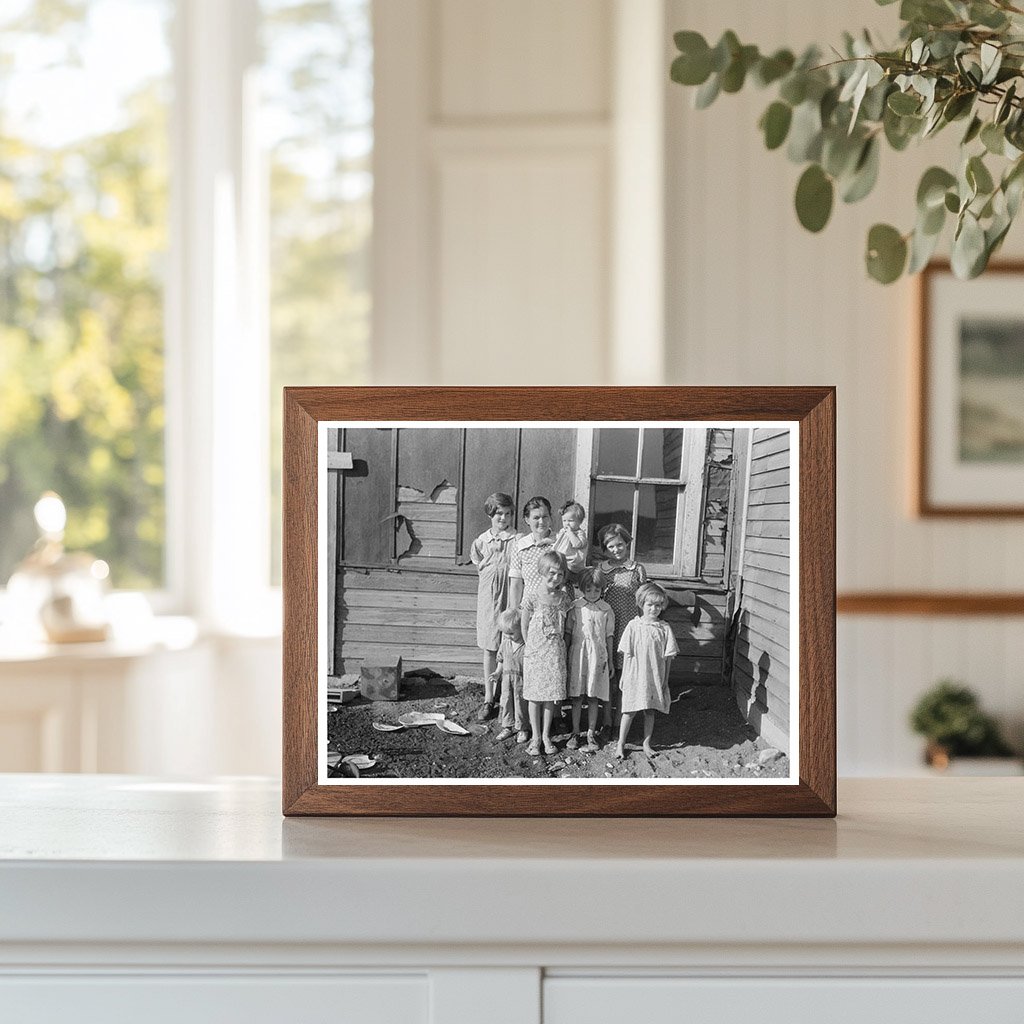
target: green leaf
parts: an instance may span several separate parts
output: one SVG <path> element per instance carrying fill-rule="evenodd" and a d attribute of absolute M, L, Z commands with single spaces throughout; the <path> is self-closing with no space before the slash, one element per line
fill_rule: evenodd
<path fill-rule="evenodd" d="M 997 155 L 1002 155 L 1004 151 L 1005 139 L 1005 134 L 1004 129 L 999 125 L 991 122 L 984 125 L 981 130 L 980 135 L 981 140 L 988 152 Z"/>
<path fill-rule="evenodd" d="M 947 190 L 956 184 L 957 178 L 944 168 L 934 166 L 927 169 L 922 176 L 919 183 L 916 199 L 919 210 L 926 212 L 944 203 Z"/>
<path fill-rule="evenodd" d="M 792 73 L 785 79 L 780 87 L 779 94 L 780 98 L 795 108 L 803 103 L 807 95 L 807 77 L 805 73 L 797 71 Z"/>
<path fill-rule="evenodd" d="M 1008 20 L 1005 14 L 987 2 L 975 2 L 970 4 L 968 16 L 972 22 L 994 30 L 1000 30 L 1007 26 Z"/>
<path fill-rule="evenodd" d="M 879 146 L 877 137 L 871 137 L 864 145 L 852 177 L 842 191 L 842 200 L 847 203 L 854 203 L 860 201 L 870 193 L 877 181 L 879 169 Z"/>
<path fill-rule="evenodd" d="M 989 86 L 995 82 L 1002 63 L 1002 50 L 991 42 L 986 40 L 980 47 L 980 58 L 983 75 L 981 82 L 982 86 Z"/>
<path fill-rule="evenodd" d="M 694 98 L 694 105 L 696 109 L 705 109 L 711 105 L 720 93 L 720 76 L 717 74 L 712 74 L 706 82 L 697 89 Z"/>
<path fill-rule="evenodd" d="M 794 163 L 817 160 L 822 151 L 822 128 L 819 104 L 813 101 L 806 101 L 794 110 L 788 138 L 787 156 Z"/>
<path fill-rule="evenodd" d="M 883 115 L 883 127 L 886 139 L 891 147 L 898 152 L 904 150 L 923 125 L 923 118 L 917 117 L 900 117 L 887 108 Z"/>
<path fill-rule="evenodd" d="M 969 211 L 964 211 L 957 233 L 954 237 L 951 255 L 951 264 L 954 274 L 962 280 L 973 278 L 983 269 L 986 261 L 986 245 L 985 234 L 979 222 Z"/>
<path fill-rule="evenodd" d="M 915 230 L 911 239 L 909 264 L 906 271 L 911 274 L 916 274 L 928 264 L 937 247 L 941 232 L 927 233 L 919 226 Z"/>
<path fill-rule="evenodd" d="M 916 114 L 920 107 L 920 98 L 913 94 L 895 91 L 888 98 L 888 107 L 894 114 L 902 116 Z"/>
<path fill-rule="evenodd" d="M 862 152 L 866 140 L 863 132 L 854 137 L 849 136 L 838 127 L 828 127 L 823 132 L 823 140 L 821 158 L 821 163 L 827 174 L 837 179 L 852 171 Z"/>
<path fill-rule="evenodd" d="M 1016 83 L 1012 82 L 1006 89 L 998 103 L 994 114 L 993 119 L 996 124 L 1000 124 L 1006 121 L 1012 109 L 1012 103 L 1015 97 L 1016 91 Z"/>
<path fill-rule="evenodd" d="M 944 198 L 944 205 L 947 211 L 951 213 L 958 214 L 960 209 L 961 204 L 958 194 L 955 192 L 947 192 Z"/>
<path fill-rule="evenodd" d="M 672 80 L 682 85 L 695 86 L 704 83 L 711 73 L 711 51 L 704 37 L 699 33 L 691 31 L 681 31 L 674 34 L 674 40 L 680 55 L 672 61 L 670 75 Z"/>
<path fill-rule="evenodd" d="M 943 108 L 943 116 L 946 122 L 950 122 L 965 117 L 972 109 L 977 96 L 972 92 L 967 92 L 952 95 L 946 102 Z"/>
<path fill-rule="evenodd" d="M 982 127 L 983 123 L 976 115 L 972 119 L 961 141 L 961 146 L 966 146 L 978 136 Z"/>
<path fill-rule="evenodd" d="M 764 133 L 766 149 L 771 150 L 779 148 L 785 140 L 788 133 L 792 119 L 792 108 L 780 101 L 774 101 L 765 111 L 759 124 Z"/>
<path fill-rule="evenodd" d="M 902 273 L 907 259 L 907 245 L 905 240 L 897 229 L 887 224 L 876 224 L 869 231 L 867 241 L 866 266 L 869 275 L 875 280 L 883 284 L 888 284 L 898 279 Z"/>
<path fill-rule="evenodd" d="M 832 210 L 834 189 L 832 182 L 819 165 L 811 164 L 803 173 L 798 182 L 795 197 L 795 205 L 798 218 L 804 228 L 812 232 L 817 232 L 823 229 L 828 221 Z"/>
<path fill-rule="evenodd" d="M 988 195 L 993 191 L 994 183 L 991 175 L 980 156 L 973 156 L 968 161 L 966 171 L 966 177 L 976 194 Z"/>
<path fill-rule="evenodd" d="M 711 56 L 712 71 L 721 74 L 730 66 L 735 56 L 742 48 L 738 38 L 732 30 L 726 30 L 712 51 Z"/>
<path fill-rule="evenodd" d="M 735 93 L 742 89 L 748 71 L 758 59 L 759 55 L 757 48 L 752 46 L 743 46 L 734 56 L 733 60 L 721 75 L 721 89 L 727 93 Z"/>
<path fill-rule="evenodd" d="M 694 52 L 684 53 L 672 61 L 672 68 L 669 73 L 673 82 L 677 82 L 681 85 L 701 85 L 708 81 L 708 77 L 711 73 L 711 52 L 706 44 L 702 52 Z M 695 32 L 688 34 L 695 36 Z"/>
<path fill-rule="evenodd" d="M 791 71 L 795 63 L 795 58 L 792 52 L 784 49 L 780 49 L 770 56 L 763 57 L 753 68 L 753 76 L 756 83 L 763 87 L 784 77 Z"/>

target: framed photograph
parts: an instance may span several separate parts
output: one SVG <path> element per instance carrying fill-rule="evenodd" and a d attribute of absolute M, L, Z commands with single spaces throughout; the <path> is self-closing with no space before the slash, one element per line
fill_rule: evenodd
<path fill-rule="evenodd" d="M 920 516 L 1024 516 L 1024 304 L 1020 301 L 1024 282 L 1024 264 L 992 264 L 981 277 L 968 281 L 957 280 L 946 263 L 933 263 L 921 274 L 919 299 L 918 434 L 917 442 L 916 509 Z"/>
<path fill-rule="evenodd" d="M 288 388 L 284 404 L 284 814 L 540 816 L 835 815 L 835 394 L 832 388 Z"/>

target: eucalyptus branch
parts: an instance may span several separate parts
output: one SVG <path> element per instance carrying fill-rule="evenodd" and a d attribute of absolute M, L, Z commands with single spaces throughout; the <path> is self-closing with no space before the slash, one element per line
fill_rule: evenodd
<path fill-rule="evenodd" d="M 677 83 L 697 88 L 695 105 L 708 108 L 720 94 L 738 92 L 750 81 L 777 92 L 758 123 L 768 150 L 784 147 L 789 160 L 805 166 L 796 187 L 795 208 L 800 223 L 810 231 L 821 231 L 830 219 L 837 192 L 844 203 L 858 202 L 871 192 L 880 174 L 879 151 L 883 143 L 899 152 L 961 120 L 965 126 L 957 168 L 929 167 L 917 187 L 914 227 L 907 232 L 879 223 L 868 232 L 866 259 L 868 273 L 883 284 L 923 268 L 934 253 L 948 219 L 954 222 L 951 266 L 961 278 L 979 275 L 1002 243 L 1024 199 L 1024 27 L 1010 19 L 1024 11 L 1009 0 L 992 0 L 989 7 L 963 0 L 901 0 L 899 44 L 888 51 L 874 46 L 866 32 L 861 40 L 847 35 L 844 49 L 831 48 L 837 59 L 822 63 L 815 47 L 798 58 L 787 49 L 766 55 L 728 30 L 713 48 L 699 33 L 684 31 L 674 36 L 679 53 L 670 74 Z"/>

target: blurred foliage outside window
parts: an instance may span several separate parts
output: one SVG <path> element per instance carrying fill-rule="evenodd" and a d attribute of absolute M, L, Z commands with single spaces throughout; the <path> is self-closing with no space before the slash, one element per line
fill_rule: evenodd
<path fill-rule="evenodd" d="M 372 45 L 370 0 L 263 0 L 262 129 L 270 164 L 270 289 L 271 561 L 273 582 L 280 582 L 281 445 L 281 388 L 288 385 L 353 385 L 367 381 L 371 302 L 370 257 L 372 190 Z"/>
<path fill-rule="evenodd" d="M 174 0 L 6 0 L 0 14 L 0 587 L 36 538 L 31 507 L 46 488 L 59 491 L 68 507 L 67 547 L 89 550 L 109 563 L 115 587 L 150 589 L 164 583 L 165 537 L 163 269 L 166 263 Z M 280 558 L 281 387 L 291 384 L 359 384 L 367 378 L 370 305 L 369 257 L 372 187 L 372 43 L 369 0 L 261 0 L 262 83 L 261 130 L 269 167 L 269 397 L 271 436 L 271 576 L 278 583 Z"/>
<path fill-rule="evenodd" d="M 36 538 L 31 508 L 44 490 L 57 489 L 68 507 L 67 546 L 91 551 L 109 562 L 115 586 L 157 588 L 164 579 L 164 378 L 162 270 L 167 244 L 168 115 L 171 89 L 170 2 L 159 0 L 6 0 L 0 13 L 0 586 Z"/>

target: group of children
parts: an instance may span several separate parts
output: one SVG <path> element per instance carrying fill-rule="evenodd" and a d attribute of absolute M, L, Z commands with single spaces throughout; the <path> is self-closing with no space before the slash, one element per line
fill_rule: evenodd
<path fill-rule="evenodd" d="M 589 547 L 583 506 L 572 500 L 561 507 L 561 529 L 553 534 L 551 503 L 544 497 L 532 497 L 523 508 L 526 536 L 511 530 L 515 510 L 511 496 L 500 492 L 488 496 L 484 507 L 492 525 L 472 542 L 471 559 L 478 569 L 477 642 L 483 653 L 485 697 L 478 717 L 486 721 L 498 707 L 500 729 L 496 739 L 528 742 L 528 754 L 556 753 L 551 733 L 556 711 L 567 699 L 571 702 L 572 728 L 567 748 L 580 747 L 582 706 L 587 701 L 587 729 L 583 751 L 598 751 L 603 732 L 597 724 L 603 707 L 604 727 L 614 736 L 616 694 L 622 697 L 615 755 L 623 759 L 626 739 L 637 712 L 644 711 L 644 752 L 650 757 L 655 711 L 668 713 L 671 701 L 668 686 L 669 668 L 678 648 L 671 629 L 660 617 L 669 601 L 664 589 L 648 581 L 644 566 L 629 557 L 632 538 L 624 525 L 607 524 L 597 536 L 605 558 L 596 566 L 587 566 Z"/>

